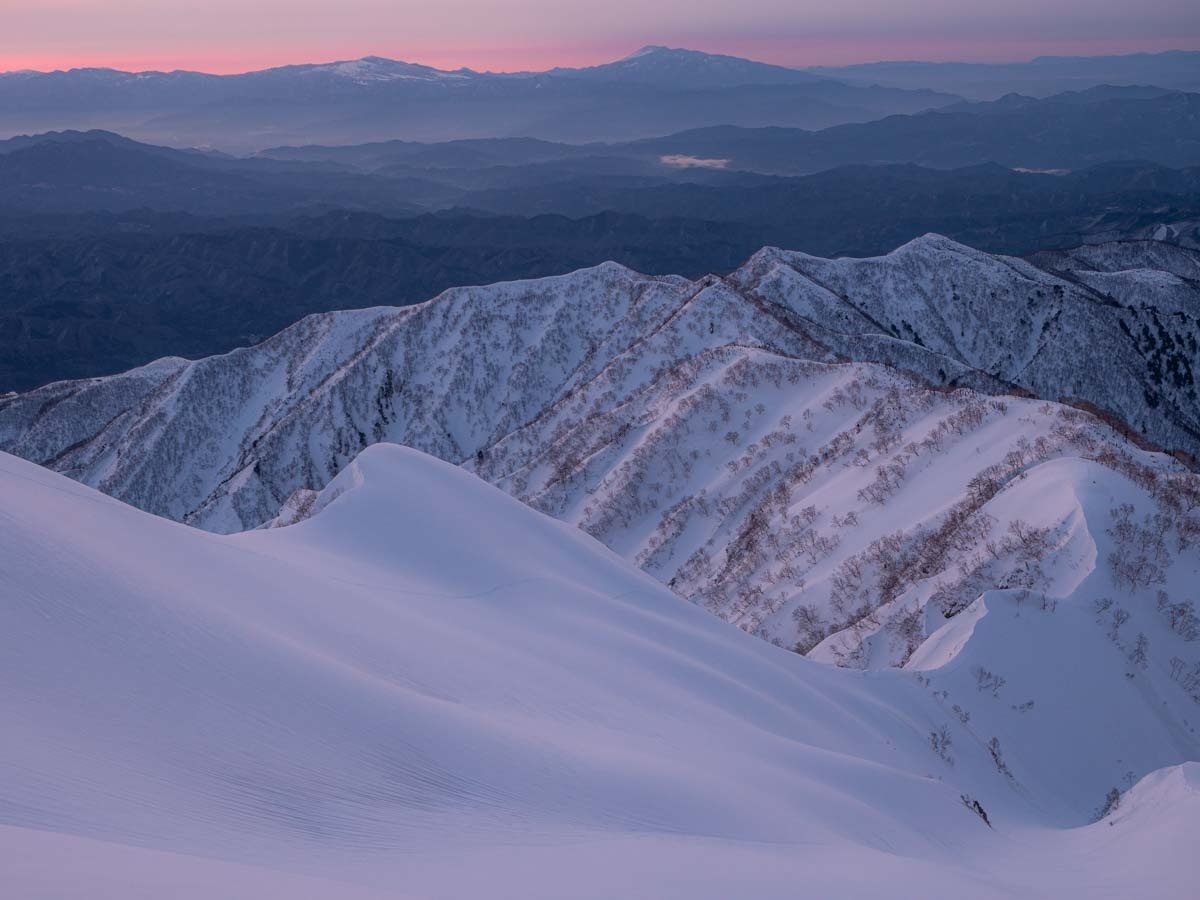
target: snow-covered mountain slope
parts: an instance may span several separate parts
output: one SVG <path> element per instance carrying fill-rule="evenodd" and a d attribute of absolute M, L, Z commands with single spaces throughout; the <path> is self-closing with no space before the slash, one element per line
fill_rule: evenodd
<path fill-rule="evenodd" d="M 306 897 L 794 897 L 798 885 L 823 896 L 1184 896 L 1200 872 L 1190 843 L 1200 817 L 1195 706 L 1170 659 L 1186 642 L 1157 610 L 1126 601 L 1131 617 L 1114 627 L 1072 596 L 1053 609 L 993 591 L 952 619 L 898 671 L 863 673 L 822 666 L 748 637 L 685 603 L 579 531 L 540 515 L 461 470 L 410 450 L 381 444 L 362 453 L 311 502 L 307 519 L 293 526 L 220 537 L 153 517 L 17 458 L 0 455 L 0 562 L 5 601 L 0 604 L 0 864 L 8 891 L 23 897 L 255 897 L 275 893 Z M 1080 542 L 1099 493 L 1143 496 L 1110 470 L 1080 468 L 1047 508 L 1075 495 Z M 1148 636 L 1146 659 L 1125 652 L 1135 630 Z"/>
<path fill-rule="evenodd" d="M 983 253 L 942 238 L 926 237 L 878 259 L 820 259 L 803 254 L 765 250 L 732 277 L 740 289 L 837 328 L 858 333 L 879 333 L 914 342 L 1046 399 L 1084 400 L 1125 422 L 1158 445 L 1200 455 L 1200 405 L 1194 373 L 1200 365 L 1200 253 L 1153 241 L 1106 244 L 1038 257 L 1053 262 L 1057 275 L 1020 260 Z M 917 370 L 929 378 L 929 364 Z"/>
<path fill-rule="evenodd" d="M 740 627 L 777 643 L 853 665 L 902 664 L 929 633 L 987 589 L 1012 587 L 1061 596 L 1076 586 L 1041 568 L 1077 569 L 1097 563 L 1086 539 L 1073 540 L 1079 517 L 1069 492 L 1054 506 L 1040 502 L 1043 493 L 1076 469 L 1126 471 L 1154 488 L 1158 504 L 1146 503 L 1146 515 L 1161 510 L 1171 523 L 1163 540 L 1191 546 L 1200 522 L 1195 516 L 1200 480 L 1163 458 L 1133 452 L 1107 427 L 1078 410 L 1033 401 L 931 391 L 878 366 L 808 364 L 752 352 L 725 355 L 668 376 L 682 386 L 678 397 L 650 390 L 630 397 L 611 415 L 551 417 L 499 443 L 476 469 L 487 478 L 546 512 L 580 526 L 687 597 Z M 1104 532 L 1108 511 L 1124 502 L 1114 497 L 1105 507 L 1098 499 L 1091 530 Z M 1027 549 L 1021 543 L 1030 529 L 1036 536 Z"/>
<path fill-rule="evenodd" d="M 54 385 L 0 403 L 0 446 L 155 513 L 224 533 L 304 517 L 318 491 L 362 449 L 379 441 L 402 443 L 466 467 L 536 508 L 579 526 L 686 597 L 739 627 L 791 648 L 854 666 L 901 665 L 942 622 L 988 590 L 1019 588 L 1056 598 L 1076 588 L 1061 572 L 1105 568 L 1105 553 L 1088 549 L 1070 493 L 1080 471 L 1116 471 L 1137 479 L 1148 493 L 1137 515 L 1162 514 L 1164 547 L 1190 545 L 1196 531 L 1195 477 L 1168 458 L 1141 452 L 1091 414 L 1072 407 L 931 384 L 951 381 L 998 393 L 1005 385 L 982 370 L 1011 368 L 1047 380 L 1056 371 L 1098 396 L 1139 389 L 1133 365 L 1084 369 L 1108 334 L 1094 294 L 1019 261 L 988 256 L 930 237 L 879 260 L 826 260 L 766 250 L 728 279 L 648 278 L 611 264 L 554 279 L 451 291 L 420 308 L 364 310 L 311 317 L 259 346 L 193 363 L 171 359 L 113 378 Z M 1085 532 L 1104 535 L 1109 512 L 1124 503 L 1115 493 L 1106 507 L 1098 499 Z M 1091 345 L 1069 343 L 1075 322 L 1096 329 Z M 1037 501 L 1048 480 L 1064 499 L 1050 508 Z M 1039 291 L 1052 316 L 1025 302 Z M 1038 341 L 1062 334 L 1056 351 Z"/>
<path fill-rule="evenodd" d="M 330 63 L 290 66 L 265 73 L 257 73 L 281 80 L 291 77 L 310 77 L 341 78 L 362 86 L 378 82 L 407 81 L 455 84 L 478 76 L 469 70 L 447 71 L 423 65 L 394 60 L 376 56 L 369 56 L 355 60 L 347 60 Z"/>

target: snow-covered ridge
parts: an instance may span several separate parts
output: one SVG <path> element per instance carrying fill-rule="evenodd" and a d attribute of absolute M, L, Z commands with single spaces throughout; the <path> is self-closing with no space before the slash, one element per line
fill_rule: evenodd
<path fill-rule="evenodd" d="M 0 701 L 0 870 L 20 896 L 125 897 L 135 887 L 175 897 L 664 897 L 794 897 L 797 883 L 828 896 L 867 897 L 904 888 L 932 898 L 1077 896 L 1100 884 L 1115 896 L 1182 897 L 1198 874 L 1190 843 L 1199 817 L 1195 707 L 1171 659 L 1194 648 L 1160 611 L 1123 600 L 1124 620 L 1077 597 L 1046 607 L 1013 591 L 988 593 L 949 621 L 905 670 L 863 674 L 815 664 L 746 636 L 688 605 L 576 529 L 538 514 L 461 470 L 410 450 L 381 444 L 358 454 L 314 501 L 312 516 L 290 527 L 219 537 L 144 514 L 49 471 L 0 453 L 0 566 L 5 594 L 0 610 Z M 1124 475 L 1091 463 L 1046 478 L 1077 506 L 1078 550 L 1113 492 L 1137 504 L 1149 501 Z M 1063 573 L 1062 588 L 1080 591 L 1080 573 Z"/>
<path fill-rule="evenodd" d="M 468 70 L 448 71 L 422 65 L 369 56 L 359 59 L 303 67 L 306 74 L 319 75 L 331 75 L 344 78 L 362 85 L 377 82 L 408 80 L 435 82 L 442 81 L 459 81 L 471 78 L 475 73 Z"/>
<path fill-rule="evenodd" d="M 1145 316 L 1178 350 L 1158 372 L 1188 367 L 1188 253 L 1163 258 L 1161 247 L 1095 249 L 1056 260 L 1067 277 L 930 236 L 875 260 L 829 260 L 766 249 L 727 279 L 648 278 L 611 264 L 555 278 L 451 291 L 421 307 L 362 310 L 313 316 L 257 346 L 195 363 L 168 359 L 117 377 L 54 385 L 0 403 L 0 448 L 39 462 L 151 512 L 223 533 L 306 516 L 317 492 L 365 448 L 382 440 L 404 444 L 463 466 L 533 506 L 585 530 L 696 604 L 767 640 L 849 666 L 902 665 L 940 625 L 989 590 L 1023 589 L 1052 598 L 1072 595 L 1087 571 L 1107 578 L 1106 550 L 1098 549 L 1116 493 L 1085 528 L 1076 511 L 1074 465 L 1140 479 L 1150 494 L 1137 516 L 1168 515 L 1164 544 L 1193 540 L 1194 510 L 1170 508 L 1171 496 L 1191 496 L 1195 480 L 1175 461 L 1137 449 L 1099 418 L 1075 408 L 1006 394 L 1016 383 L 1047 397 L 1079 396 L 1149 430 L 1186 436 L 1188 385 L 1148 378 L 1136 321 Z M 1173 291 L 1156 291 L 1145 272 L 1172 279 Z M 1102 293 L 1084 282 L 1102 276 L 1111 280 Z M 1038 502 L 1051 489 L 1063 496 L 1052 505 Z M 1153 388 L 1158 406 L 1139 398 Z"/>

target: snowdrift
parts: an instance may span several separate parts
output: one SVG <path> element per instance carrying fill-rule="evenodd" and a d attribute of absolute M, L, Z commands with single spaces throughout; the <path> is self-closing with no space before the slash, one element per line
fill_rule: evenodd
<path fill-rule="evenodd" d="M 996 593 L 952 619 L 901 670 L 853 671 L 818 664 L 745 634 L 681 599 L 576 528 L 541 515 L 464 471 L 408 449 L 382 444 L 366 449 L 314 498 L 298 524 L 222 537 L 153 517 L 13 456 L 0 456 L 0 721 L 0 865 L 7 893 L 22 897 L 660 897 L 931 896 L 935 897 L 1184 896 L 1200 874 L 1191 844 L 1197 822 L 1195 706 L 1171 674 L 1168 627 L 1146 610 L 1135 611 L 1153 647 L 1146 665 L 1130 661 L 1091 610 L 1063 598 L 1054 611 Z M 1111 784 L 1121 799 L 1093 825 Z"/>

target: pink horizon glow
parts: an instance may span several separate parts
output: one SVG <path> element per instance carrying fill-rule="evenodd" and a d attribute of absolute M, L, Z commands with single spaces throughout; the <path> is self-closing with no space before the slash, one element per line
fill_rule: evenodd
<path fill-rule="evenodd" d="M 661 43 L 796 67 L 904 60 L 979 62 L 1020 62 L 1044 55 L 1101 55 L 1195 49 L 1197 42 L 1171 38 L 990 39 L 896 38 L 815 37 L 809 40 L 760 38 L 717 40 L 608 40 L 584 44 L 515 47 L 510 44 L 433 44 L 369 47 L 335 44 L 268 47 L 184 47 L 168 52 L 148 53 L 115 49 L 101 53 L 55 54 L 0 54 L 0 72 L 23 70 L 49 71 L 91 67 L 138 71 L 190 70 L 215 74 L 233 74 L 285 65 L 353 59 L 374 55 L 447 69 L 469 68 L 479 71 L 539 71 L 557 66 L 578 67 L 610 62 L 631 53 L 644 43 Z"/>

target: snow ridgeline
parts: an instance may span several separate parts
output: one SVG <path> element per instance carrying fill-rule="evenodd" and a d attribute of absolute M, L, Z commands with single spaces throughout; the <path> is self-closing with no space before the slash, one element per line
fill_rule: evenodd
<path fill-rule="evenodd" d="M 1046 607 L 1015 591 L 990 591 L 950 620 L 909 659 L 908 671 L 856 672 L 813 663 L 734 630 L 680 599 L 575 528 L 541 515 L 463 471 L 408 449 L 380 444 L 361 453 L 310 505 L 308 518 L 292 526 L 221 537 L 153 517 L 17 458 L 0 454 L 0 569 L 4 574 L 0 621 L 0 863 L 7 889 L 22 897 L 338 898 L 794 897 L 797 887 L 836 897 L 1185 896 L 1200 874 L 1191 841 L 1200 815 L 1195 706 L 1165 657 L 1194 646 L 1170 615 L 1121 599 L 1122 610 L 1068 601 Z M 1086 543 L 1087 525 L 1113 493 L 1144 504 L 1143 491 L 1102 465 L 1065 459 L 1035 470 L 1055 506 L 1075 498 L 1074 543 Z M 1098 578 L 1081 568 L 1059 580 Z"/>
<path fill-rule="evenodd" d="M 1075 408 L 1001 394 L 1019 382 L 1047 396 L 1080 395 L 1161 436 L 1188 435 L 1190 376 L 1188 305 L 1200 267 L 1195 253 L 1155 243 L 1117 244 L 1046 255 L 1042 263 L 1067 277 L 929 236 L 875 260 L 828 260 L 766 249 L 727 279 L 650 278 L 610 264 L 556 278 L 455 290 L 419 307 L 313 315 L 259 346 L 192 363 L 169 358 L 120 376 L 54 385 L 0 402 L 0 448 L 48 466 L 148 511 L 223 533 L 302 517 L 318 491 L 364 448 L 379 441 L 399 442 L 464 466 L 536 508 L 577 525 L 694 602 L 752 633 L 789 648 L 852 666 L 903 665 L 930 634 L 986 590 L 1019 589 L 1050 599 L 1100 587 L 1111 553 L 1090 548 L 1121 504 L 1117 489 L 1084 529 L 1065 485 L 1045 504 L 1047 472 L 1068 472 L 1067 460 L 1085 460 L 1138 479 L 1146 490 L 1136 514 L 1169 518 L 1156 543 L 1123 562 L 1170 570 L 1195 539 L 1194 479 L 1169 458 L 1143 453 L 1094 416 Z M 1151 604 L 1166 589 L 1168 607 L 1193 599 L 1155 576 L 1136 579 Z M 1174 355 L 1156 354 L 1137 338 L 1139 317 L 1152 322 Z M 1153 363 L 1160 379 L 1139 376 Z"/>

